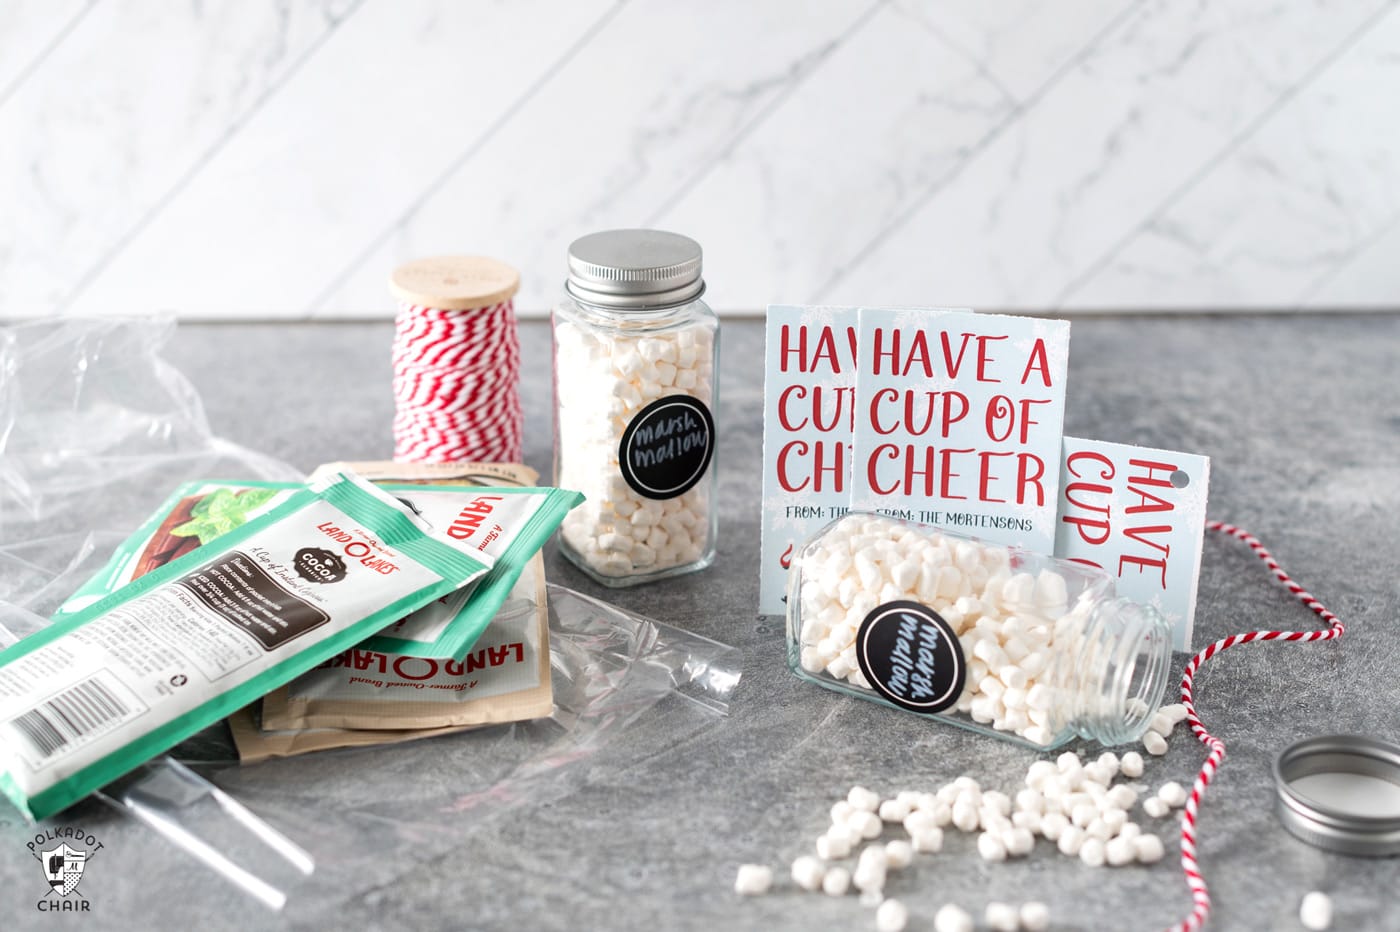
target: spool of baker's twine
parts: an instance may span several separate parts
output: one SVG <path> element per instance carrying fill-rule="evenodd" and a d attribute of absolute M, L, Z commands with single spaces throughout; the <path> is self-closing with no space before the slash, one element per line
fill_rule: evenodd
<path fill-rule="evenodd" d="M 391 289 L 399 302 L 392 355 L 393 373 L 395 459 L 402 462 L 521 462 L 524 412 L 519 398 L 520 348 L 512 298 L 518 289 L 519 274 L 507 264 L 484 257 L 451 256 L 413 261 L 397 268 L 391 278 Z"/>

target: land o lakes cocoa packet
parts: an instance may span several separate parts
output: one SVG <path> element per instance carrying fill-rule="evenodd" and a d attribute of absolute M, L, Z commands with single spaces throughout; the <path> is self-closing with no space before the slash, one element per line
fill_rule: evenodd
<path fill-rule="evenodd" d="M 31 820 L 50 816 L 202 729 L 362 641 L 366 635 L 485 574 L 491 557 L 473 556 L 445 532 L 434 531 L 407 506 L 352 474 L 333 474 L 294 493 L 281 504 L 0 652 L 0 790 Z"/>
<path fill-rule="evenodd" d="M 527 565 L 569 511 L 583 499 L 578 493 L 560 489 L 511 486 L 494 487 L 378 482 L 435 527 L 440 527 L 461 550 L 483 556 L 493 569 L 471 587 L 401 619 L 371 637 L 364 646 L 370 650 L 435 658 L 462 658 L 485 629 Z M 118 548 L 108 565 L 64 603 L 55 617 L 61 618 L 166 561 L 213 540 L 283 500 L 301 486 L 285 483 L 231 482 L 193 482 L 180 487 L 152 518 Z M 485 464 L 500 472 L 503 464 Z"/>
<path fill-rule="evenodd" d="M 313 728 L 364 729 L 415 729 L 511 722 L 546 716 L 552 712 L 548 641 L 548 624 L 542 557 L 535 555 L 485 631 L 461 660 L 384 653 L 357 646 L 331 659 L 263 699 L 261 719 L 263 729 L 282 730 Z"/>
<path fill-rule="evenodd" d="M 553 709 L 549 675 L 548 619 L 542 558 L 537 555 L 528 563 L 483 635 L 461 661 L 426 659 L 356 648 L 334 658 L 228 719 L 240 757 L 246 762 L 337 747 L 373 745 L 455 732 L 484 724 L 518 721 L 549 715 Z M 192 548 L 187 540 L 211 539 L 291 496 L 296 488 L 266 483 L 193 482 L 181 487 L 120 547 L 108 565 L 74 595 L 61 611 L 97 600 L 117 586 Z M 360 470 L 405 486 L 488 482 L 496 485 L 529 486 L 537 473 L 519 464 L 423 464 L 365 463 L 322 466 L 313 478 L 335 473 L 336 468 Z M 463 595 L 454 592 L 424 612 L 460 608 Z"/>
<path fill-rule="evenodd" d="M 257 703 L 231 713 L 227 720 L 240 760 L 246 764 L 331 749 L 392 744 L 472 730 L 475 726 L 453 726 L 438 728 L 392 730 L 363 730 L 330 728 L 271 730 L 263 726 Z"/>

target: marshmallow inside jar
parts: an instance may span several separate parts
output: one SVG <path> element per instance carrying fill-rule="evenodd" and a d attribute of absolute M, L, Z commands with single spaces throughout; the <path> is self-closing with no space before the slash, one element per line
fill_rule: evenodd
<path fill-rule="evenodd" d="M 701 247 L 689 238 L 661 231 L 617 230 L 585 236 L 570 246 L 567 294 L 554 309 L 555 480 L 584 493 L 585 501 L 561 524 L 561 553 L 593 579 L 613 588 L 704 569 L 714 560 L 717 523 L 713 499 L 718 319 L 702 300 Z"/>
<path fill-rule="evenodd" d="M 1112 745 L 1135 741 L 1146 731 L 1164 696 L 1171 656 L 1170 625 L 1155 609 L 1115 595 L 1112 577 L 1097 568 L 874 513 L 850 512 L 817 532 L 799 551 L 789 572 L 787 600 L 788 663 L 795 675 L 828 688 L 1040 749 L 1052 748 L 1081 737 Z"/>

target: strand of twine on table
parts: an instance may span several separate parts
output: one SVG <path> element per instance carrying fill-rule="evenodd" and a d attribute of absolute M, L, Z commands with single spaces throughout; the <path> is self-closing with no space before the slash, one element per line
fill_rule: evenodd
<path fill-rule="evenodd" d="M 1186 720 L 1194 734 L 1210 751 L 1195 780 L 1183 813 L 1180 848 L 1182 868 L 1194 902 L 1191 914 L 1172 928 L 1172 932 L 1194 932 L 1202 927 L 1210 916 L 1211 902 L 1207 884 L 1199 869 L 1196 845 L 1196 822 L 1201 800 L 1226 754 L 1225 743 L 1208 732 L 1197 715 L 1193 700 L 1194 675 L 1203 663 L 1228 648 L 1253 641 L 1277 640 L 1303 642 L 1337 639 L 1346 631 L 1343 623 L 1315 597 L 1290 577 L 1258 539 L 1242 528 L 1218 521 L 1208 520 L 1205 528 L 1231 536 L 1246 543 L 1265 564 L 1277 580 L 1305 606 L 1321 618 L 1329 626 L 1325 629 L 1302 632 L 1290 631 L 1254 631 L 1230 636 L 1211 644 L 1196 654 L 1185 667 L 1181 683 L 1181 700 L 1187 711 Z"/>

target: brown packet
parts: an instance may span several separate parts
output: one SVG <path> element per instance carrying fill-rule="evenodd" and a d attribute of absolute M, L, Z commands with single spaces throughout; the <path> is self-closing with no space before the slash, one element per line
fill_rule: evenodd
<path fill-rule="evenodd" d="M 524 464 L 504 463 L 451 463 L 419 464 L 390 461 L 327 462 L 317 467 L 307 481 L 313 481 L 323 474 L 348 469 L 370 481 L 412 484 L 466 485 L 471 486 L 511 485 L 526 487 L 537 485 L 539 473 Z"/>
<path fill-rule="evenodd" d="M 521 575 L 506 602 L 466 658 L 458 662 L 351 649 L 262 699 L 260 732 L 271 733 L 311 729 L 435 731 L 525 720 L 549 715 L 553 706 L 549 661 L 548 625 L 543 558 L 537 554 Z M 324 465 L 312 475 L 345 466 L 376 482 L 464 485 L 532 485 L 538 474 L 518 464 L 411 464 L 371 462 Z M 330 740 L 332 733 L 320 733 L 321 740 Z"/>
<path fill-rule="evenodd" d="M 328 749 L 392 744 L 473 730 L 474 726 L 454 726 L 438 728 L 399 730 L 306 729 L 284 730 L 264 730 L 255 704 L 243 708 L 228 716 L 227 720 L 241 763 L 249 764 L 275 758 L 287 757 Z"/>

